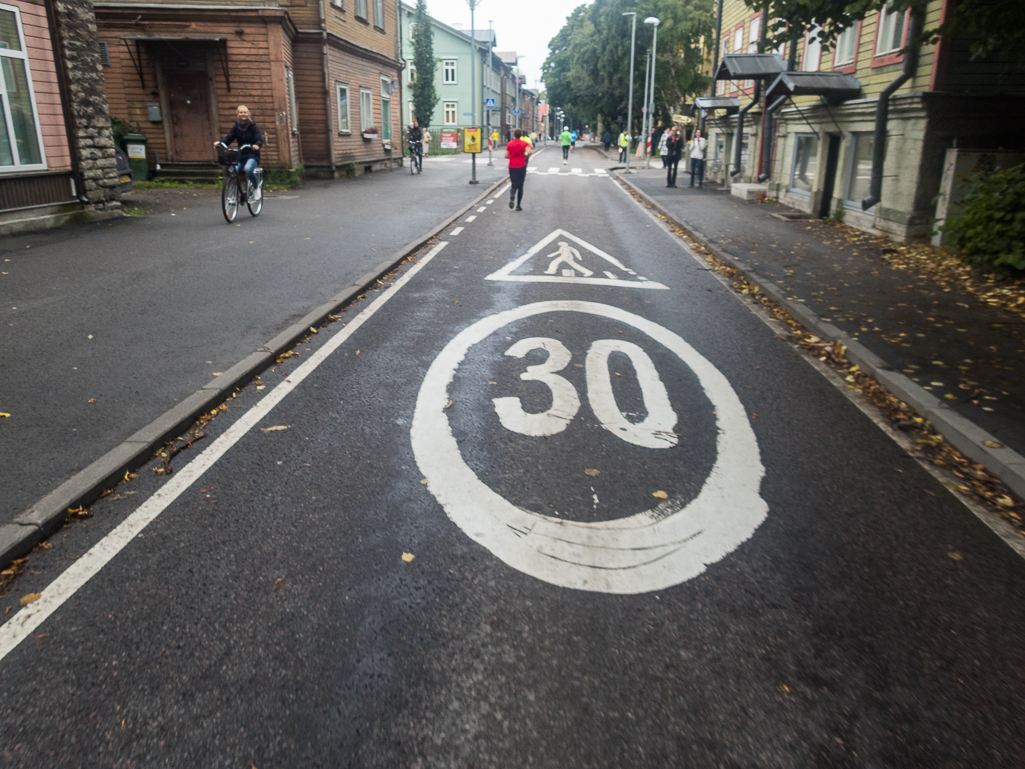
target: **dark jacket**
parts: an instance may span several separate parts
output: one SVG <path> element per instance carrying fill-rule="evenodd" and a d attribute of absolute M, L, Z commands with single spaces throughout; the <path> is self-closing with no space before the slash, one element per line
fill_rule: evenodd
<path fill-rule="evenodd" d="M 418 126 L 410 126 L 408 134 L 408 141 L 423 141 L 423 135 L 422 128 Z"/>
<path fill-rule="evenodd" d="M 675 137 L 670 137 L 666 143 L 666 156 L 668 160 L 677 160 L 681 159 L 684 142 L 682 134 Z"/>
<path fill-rule="evenodd" d="M 262 135 L 260 129 L 254 121 L 250 120 L 247 126 L 243 127 L 237 120 L 223 140 L 226 145 L 230 146 L 233 141 L 237 141 L 240 147 L 247 144 L 254 145 L 263 145 Z M 260 154 L 259 150 L 246 149 L 240 154 L 240 161 L 246 160 L 250 157 L 255 157 L 258 163 L 260 159 Z"/>
<path fill-rule="evenodd" d="M 601 139 L 604 144 L 611 144 L 613 139 L 610 133 L 606 131 Z"/>

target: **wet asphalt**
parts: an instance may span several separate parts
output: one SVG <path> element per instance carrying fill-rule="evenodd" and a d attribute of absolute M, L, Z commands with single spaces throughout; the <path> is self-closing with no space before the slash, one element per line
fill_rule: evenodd
<path fill-rule="evenodd" d="M 1018 767 L 1022 748 L 1025 563 L 754 311 L 598 169 L 609 165 L 584 151 L 569 162 L 549 149 L 532 158 L 522 212 L 510 211 L 503 196 L 462 218 L 392 278 L 427 262 L 382 305 L 382 285 L 236 396 L 205 429 L 207 437 L 174 459 L 177 476 L 341 333 L 351 335 L 99 572 L 0 662 L 0 761 L 4 766 L 415 767 L 770 767 Z M 25 572 L 0 600 L 6 618 L 171 481 L 147 467 L 30 558 Z M 561 242 L 576 250 L 577 269 L 556 265 Z"/>

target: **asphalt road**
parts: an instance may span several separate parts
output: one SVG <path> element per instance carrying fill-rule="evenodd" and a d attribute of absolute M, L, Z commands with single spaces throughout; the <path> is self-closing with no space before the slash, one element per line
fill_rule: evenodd
<path fill-rule="evenodd" d="M 564 165 L 550 149 L 532 159 L 522 213 L 511 212 L 502 196 L 457 223 L 393 277 L 230 402 L 166 478 L 147 467 L 36 555 L 0 605 L 0 763 L 6 766 L 259 767 L 1017 767 L 1023 749 L 1025 572 L 1021 558 L 875 425 L 847 395 L 608 178 L 586 152 Z M 23 595 L 42 597 L 19 610 Z"/>
<path fill-rule="evenodd" d="M 423 175 L 412 177 L 403 169 L 346 181 L 312 182 L 295 192 L 269 193 L 262 214 L 254 220 L 243 207 L 235 226 L 224 223 L 218 199 L 160 214 L 2 238 L 0 250 L 0 411 L 12 414 L 0 424 L 0 523 L 4 523 L 277 335 L 281 331 L 475 198 L 482 188 L 469 185 L 469 168 L 459 156 L 428 158 Z M 502 172 L 480 165 L 481 183 L 492 183 Z"/>

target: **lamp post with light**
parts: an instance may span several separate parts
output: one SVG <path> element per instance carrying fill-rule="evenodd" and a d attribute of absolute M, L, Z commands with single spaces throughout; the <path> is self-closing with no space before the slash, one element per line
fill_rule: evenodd
<path fill-rule="evenodd" d="M 657 32 L 660 21 L 657 17 L 651 16 L 644 20 L 644 24 L 652 24 L 654 27 L 652 49 L 651 74 L 651 83 L 649 92 L 648 119 L 648 132 L 647 136 L 650 137 L 653 131 L 654 109 L 655 71 L 656 67 L 657 47 Z M 647 167 L 650 167 L 650 154 L 649 149 L 646 145 L 645 151 Z"/>
<path fill-rule="evenodd" d="M 634 74 L 635 39 L 636 35 L 636 12 L 627 12 L 622 14 L 624 17 L 628 15 L 633 17 L 632 24 L 631 45 L 630 69 L 628 99 L 628 112 L 626 132 L 628 137 L 628 142 L 626 154 L 626 173 L 630 173 L 630 138 L 632 131 L 632 97 Z"/>

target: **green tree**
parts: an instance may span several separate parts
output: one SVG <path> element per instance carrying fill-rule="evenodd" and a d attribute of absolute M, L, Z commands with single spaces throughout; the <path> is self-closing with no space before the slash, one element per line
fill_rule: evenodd
<path fill-rule="evenodd" d="M 707 90 L 708 80 L 701 72 L 703 61 L 701 46 L 702 36 L 712 36 L 713 0 L 596 0 L 592 5 L 578 7 L 569 17 L 565 25 L 549 44 L 549 55 L 543 67 L 544 79 L 552 103 L 574 116 L 590 121 L 598 117 L 611 124 L 627 114 L 630 61 L 631 18 L 622 16 L 623 12 L 636 12 L 638 17 L 634 91 L 634 115 L 639 126 L 644 90 L 644 57 L 652 38 L 652 27 L 642 22 L 649 16 L 659 17 L 655 99 L 657 123 L 669 122 L 672 110 L 689 96 Z"/>
<path fill-rule="evenodd" d="M 426 0 L 417 0 L 412 35 L 413 61 L 416 75 L 411 85 L 413 96 L 413 108 L 416 119 L 425 130 L 430 124 L 438 98 L 435 83 L 435 76 L 437 64 L 433 52 L 433 26 L 426 7 Z"/>

